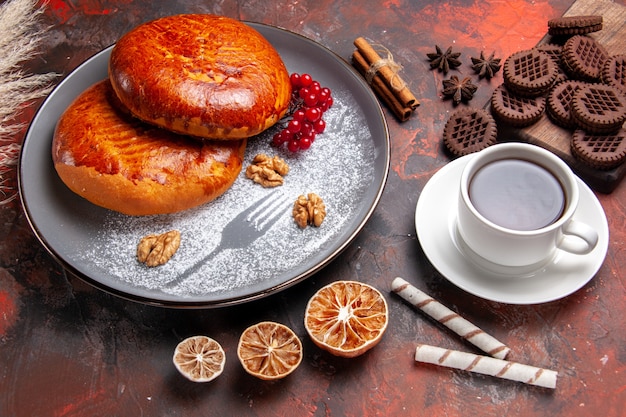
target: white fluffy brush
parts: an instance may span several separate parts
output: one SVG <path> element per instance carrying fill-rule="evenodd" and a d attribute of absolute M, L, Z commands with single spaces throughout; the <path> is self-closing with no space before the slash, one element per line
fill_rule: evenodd
<path fill-rule="evenodd" d="M 37 48 L 44 35 L 45 29 L 38 29 L 37 24 L 43 9 L 37 6 L 37 0 L 8 0 L 0 5 L 0 205 L 8 203 L 16 197 L 15 191 L 6 175 L 16 167 L 19 156 L 20 145 L 16 143 L 16 135 L 24 126 L 17 117 L 24 105 L 49 93 L 52 87 L 51 83 L 57 75 L 52 73 L 44 74 L 27 74 L 22 67 L 22 63 L 34 57 L 38 53 Z"/>

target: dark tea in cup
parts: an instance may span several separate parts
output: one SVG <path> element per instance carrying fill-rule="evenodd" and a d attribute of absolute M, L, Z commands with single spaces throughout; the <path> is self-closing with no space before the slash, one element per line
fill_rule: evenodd
<path fill-rule="evenodd" d="M 519 159 L 504 159 L 491 162 L 480 168 L 471 178 L 469 186 L 469 194 L 471 202 L 481 215 L 491 222 L 504 228 L 523 231 L 536 230 L 547 226 L 559 219 L 563 212 L 565 205 L 565 194 L 562 186 L 558 179 L 547 169 L 530 161 Z"/>

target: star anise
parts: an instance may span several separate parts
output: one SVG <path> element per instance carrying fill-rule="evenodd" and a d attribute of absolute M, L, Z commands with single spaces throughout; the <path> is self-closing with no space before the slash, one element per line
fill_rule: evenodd
<path fill-rule="evenodd" d="M 499 58 L 494 58 L 495 53 L 494 51 L 486 60 L 482 51 L 479 58 L 471 57 L 472 67 L 475 72 L 479 74 L 479 78 L 485 78 L 490 79 L 499 71 L 501 67 L 500 63 L 501 59 Z"/>
<path fill-rule="evenodd" d="M 443 87 L 443 94 L 447 97 L 452 97 L 455 104 L 459 104 L 462 101 L 467 101 L 471 100 L 478 87 L 472 83 L 470 77 L 466 77 L 461 80 L 455 74 L 448 79 L 442 81 Z"/>
<path fill-rule="evenodd" d="M 439 46 L 435 46 L 437 52 L 433 53 L 427 53 L 427 56 L 431 62 L 430 63 L 430 67 L 433 69 L 437 68 L 437 69 L 445 74 L 447 74 L 449 70 L 460 66 L 462 62 L 458 59 L 462 53 L 458 52 L 452 52 L 452 47 L 449 47 L 444 53 Z"/>

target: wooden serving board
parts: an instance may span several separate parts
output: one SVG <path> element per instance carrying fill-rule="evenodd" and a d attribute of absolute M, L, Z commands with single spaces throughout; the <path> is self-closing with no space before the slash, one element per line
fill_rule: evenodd
<path fill-rule="evenodd" d="M 503 126 L 498 126 L 499 130 L 498 135 L 500 141 L 523 141 L 541 146 L 555 153 L 568 163 L 573 170 L 594 190 L 604 193 L 612 192 L 626 174 L 626 163 L 607 171 L 597 170 L 584 165 L 573 156 L 570 149 L 571 131 L 559 127 L 551 122 L 545 114 L 536 124 L 522 129 Z M 626 53 L 626 7 L 607 0 L 576 0 L 563 16 L 590 15 L 603 15 L 603 29 L 597 33 L 588 34 L 604 46 L 611 55 Z M 547 43 L 551 41 L 551 36 L 547 35 L 539 43 Z"/>

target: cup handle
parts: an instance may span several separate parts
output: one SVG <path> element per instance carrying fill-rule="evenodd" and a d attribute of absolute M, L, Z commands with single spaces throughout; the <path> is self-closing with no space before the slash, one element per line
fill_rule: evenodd
<path fill-rule="evenodd" d="M 591 252 L 597 244 L 598 240 L 598 233 L 588 225 L 574 220 L 572 220 L 563 227 L 563 233 L 564 235 L 558 245 L 559 248 L 568 252 L 582 255 Z"/>

